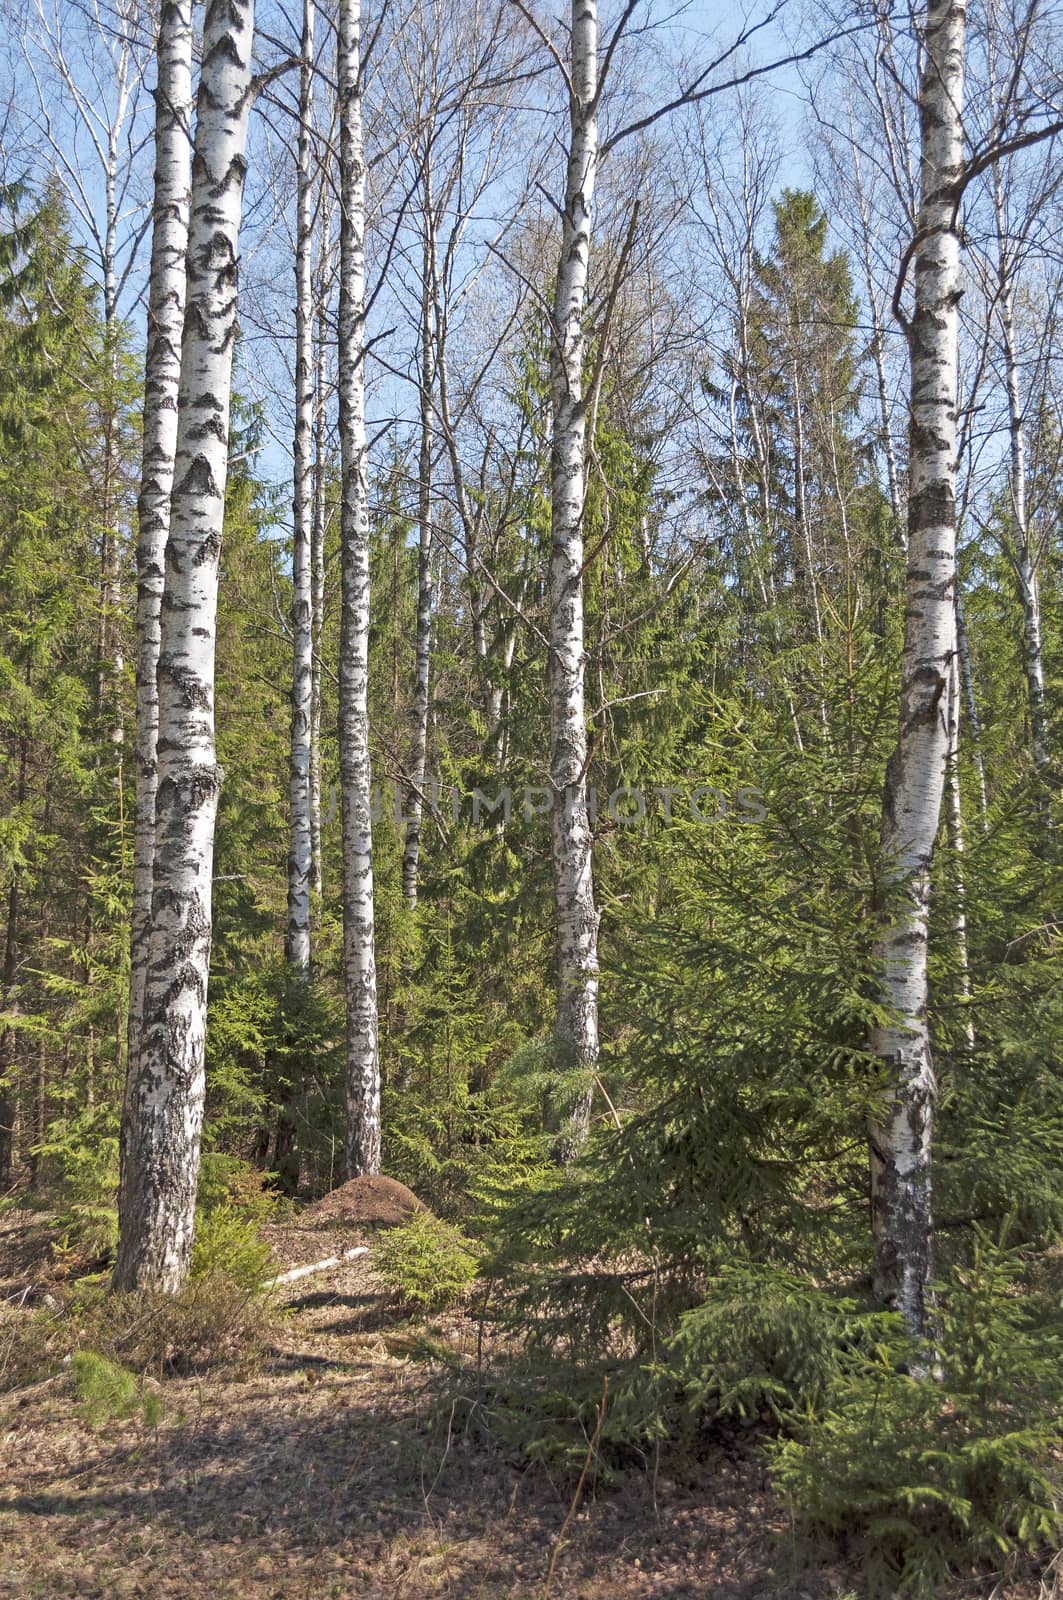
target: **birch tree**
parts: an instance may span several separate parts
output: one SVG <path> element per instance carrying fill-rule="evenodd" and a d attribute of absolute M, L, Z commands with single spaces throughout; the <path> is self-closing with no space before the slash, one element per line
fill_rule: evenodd
<path fill-rule="evenodd" d="M 330 385 L 328 367 L 328 327 L 330 288 L 333 278 L 331 235 L 331 193 L 325 195 L 322 183 L 321 230 L 315 303 L 313 510 L 311 532 L 312 643 L 310 761 L 311 889 L 319 898 L 323 891 L 322 851 L 321 738 L 322 683 L 321 645 L 325 608 L 325 546 L 327 526 L 326 488 L 326 444 Z"/>
<path fill-rule="evenodd" d="M 365 409 L 365 226 L 366 180 L 361 96 L 359 0 L 339 0 L 337 27 L 337 70 L 340 135 L 340 259 L 338 388 L 341 455 L 341 619 L 338 685 L 340 792 L 343 863 L 343 950 L 346 1011 L 346 1165 L 349 1178 L 379 1171 L 381 1138 L 368 709 L 368 658 L 370 611 L 368 478 Z"/>
<path fill-rule="evenodd" d="M 126 1083 L 133 1087 L 137 1080 L 151 913 L 159 711 L 157 681 L 165 558 L 176 447 L 190 192 L 193 27 L 191 0 L 172 0 L 161 11 L 157 44 L 156 145 L 152 243 L 145 370 L 141 481 L 138 501 L 137 680 L 133 886 L 130 916 L 130 981 Z"/>
<path fill-rule="evenodd" d="M 550 647 L 548 665 L 550 727 L 551 843 L 556 924 L 557 984 L 556 1038 L 566 1065 L 592 1072 L 598 1057 L 599 914 L 595 903 L 587 790 L 588 743 L 585 706 L 585 660 L 583 609 L 583 518 L 586 465 L 585 325 L 590 259 L 592 212 L 599 157 L 598 110 L 598 16 L 596 0 L 572 0 L 569 78 L 569 138 L 560 254 L 552 310 L 551 386 L 553 413 L 551 464 Z M 585 1090 L 573 1108 L 567 1149 L 584 1141 L 589 1127 L 591 1096 Z"/>
<path fill-rule="evenodd" d="M 297 973 L 306 976 L 310 965 L 310 898 L 313 867 L 311 756 L 313 709 L 313 464 L 314 397 L 313 318 L 313 177 L 312 170 L 314 39 L 314 0 L 303 0 L 297 154 L 295 353 L 295 419 L 293 461 L 293 535 L 291 624 L 293 656 L 289 776 L 289 838 L 286 960 Z"/>
<path fill-rule="evenodd" d="M 960 245 L 956 202 L 962 175 L 965 0 L 930 0 L 926 15 L 920 90 L 920 205 L 909 254 L 914 264 L 915 302 L 910 318 L 900 311 L 900 290 L 894 301 L 908 340 L 911 362 L 907 577 L 898 741 L 887 768 L 883 799 L 880 881 L 883 899 L 873 950 L 884 1020 L 872 1030 L 871 1048 L 884 1064 L 889 1105 L 869 1123 L 875 1294 L 902 1314 L 913 1335 L 928 1331 L 928 1291 L 933 1272 L 931 1145 L 936 1086 L 927 1023 L 927 965 L 930 870 L 940 818 L 949 754 L 949 691 L 955 647 L 957 404 Z"/>
<path fill-rule="evenodd" d="M 746 24 L 716 58 L 684 72 L 676 94 L 631 117 L 602 141 L 598 130 L 602 91 L 616 67 L 617 51 L 638 8 L 638 0 L 628 0 L 599 57 L 598 0 L 572 0 L 567 61 L 546 41 L 565 78 L 569 117 L 559 260 L 550 318 L 552 419 L 548 677 L 550 720 L 551 852 L 556 925 L 557 999 L 555 1037 L 562 1065 L 580 1077 L 593 1077 L 598 1055 L 599 913 L 595 900 L 587 778 L 589 753 L 585 698 L 586 655 L 583 610 L 584 542 L 583 517 L 587 483 L 587 423 L 600 372 L 588 383 L 585 364 L 594 196 L 601 158 L 670 116 L 730 88 L 815 54 L 828 40 L 820 39 L 802 51 L 719 78 L 718 69 L 731 64 L 762 24 Z M 579 1089 L 557 1152 L 565 1160 L 584 1142 L 589 1128 L 592 1092 Z M 605 300 L 605 317 L 618 285 L 614 281 Z"/>
<path fill-rule="evenodd" d="M 211 937 L 211 884 L 215 820 L 222 773 L 216 761 L 214 715 L 214 651 L 218 580 L 228 463 L 229 416 L 237 305 L 238 249 L 252 85 L 253 0 L 210 0 L 206 13 L 196 119 L 187 262 L 187 301 L 182 340 L 177 433 L 158 665 L 159 737 L 151 921 L 138 1072 L 127 1101 L 127 1143 L 114 1288 L 151 1287 L 171 1292 L 181 1287 L 190 1267 L 205 1090 L 204 1046 Z"/>
<path fill-rule="evenodd" d="M 428 28 L 399 45 L 401 68 L 394 91 L 394 125 L 414 113 L 419 135 L 414 141 L 417 238 L 410 251 L 410 320 L 417 323 L 418 466 L 417 471 L 418 549 L 416 627 L 402 873 L 406 904 L 416 906 L 425 801 L 430 703 L 431 637 L 439 538 L 436 522 L 445 491 L 436 481 L 437 457 L 443 452 L 451 465 L 454 510 L 460 527 L 468 593 L 473 656 L 484 681 L 481 691 L 490 740 L 496 729 L 502 689 L 489 680 L 489 606 L 482 569 L 492 564 L 490 511 L 484 494 L 469 486 L 458 434 L 465 433 L 511 322 L 506 310 L 488 331 L 477 317 L 474 333 L 461 325 L 503 238 L 513 230 L 524 209 L 524 192 L 513 194 L 507 215 L 490 223 L 493 237 L 478 262 L 472 255 L 469 235 L 482 224 L 486 200 L 508 166 L 523 123 L 512 90 L 520 74 L 515 59 L 519 44 L 503 37 L 502 14 L 477 7 L 436 7 Z M 490 437 L 479 464 L 481 481 L 497 463 L 497 442 Z M 462 331 L 475 350 L 474 360 L 456 364 L 453 351 Z"/>

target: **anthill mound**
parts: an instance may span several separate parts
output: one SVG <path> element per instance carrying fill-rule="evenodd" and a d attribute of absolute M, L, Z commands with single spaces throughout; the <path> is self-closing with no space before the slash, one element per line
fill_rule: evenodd
<path fill-rule="evenodd" d="M 427 1209 L 405 1184 L 381 1175 L 358 1177 L 348 1181 L 307 1208 L 305 1217 L 310 1223 L 325 1226 L 393 1226 L 404 1222 L 415 1212 Z"/>

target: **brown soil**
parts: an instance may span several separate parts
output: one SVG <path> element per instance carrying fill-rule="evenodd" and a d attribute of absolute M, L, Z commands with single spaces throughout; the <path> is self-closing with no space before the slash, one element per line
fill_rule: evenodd
<path fill-rule="evenodd" d="M 705 1438 L 696 1451 L 662 1453 L 610 1480 L 592 1473 L 574 1505 L 575 1475 L 530 1464 L 507 1440 L 476 1382 L 480 1330 L 469 1317 L 455 1312 L 425 1327 L 396 1319 L 369 1256 L 288 1286 L 285 1311 L 254 1360 L 155 1385 L 164 1409 L 157 1428 L 135 1419 L 89 1427 L 81 1414 L 69 1368 L 36 1387 L 0 1394 L 0 1597 L 101 1600 L 584 1600 L 856 1600 L 861 1575 L 839 1563 L 794 1570 L 786 1509 L 769 1491 L 753 1440 Z M 288 1226 L 265 1230 L 282 1266 L 340 1252 L 352 1237 L 342 1225 L 331 1233 Z M 0 1279 L 17 1280 L 42 1241 L 43 1220 L 22 1215 L 0 1220 Z M 1047 1593 L 1033 1573 L 1011 1582 L 960 1585 L 949 1600 L 1030 1600 Z M 0 1308 L 0 1369 L 7 1332 L 25 1313 L 10 1302 Z"/>
<path fill-rule="evenodd" d="M 355 1178 L 345 1183 L 305 1209 L 300 1215 L 306 1225 L 336 1227 L 385 1227 L 400 1224 L 415 1212 L 425 1210 L 421 1201 L 404 1184 L 381 1175 Z"/>

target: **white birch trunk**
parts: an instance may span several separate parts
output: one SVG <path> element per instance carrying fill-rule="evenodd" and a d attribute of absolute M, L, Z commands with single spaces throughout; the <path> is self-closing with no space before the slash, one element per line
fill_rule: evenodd
<path fill-rule="evenodd" d="M 130 105 L 132 57 L 130 34 L 135 22 L 132 8 L 120 5 L 117 15 L 119 38 L 114 60 L 116 97 L 114 113 L 106 131 L 106 143 L 101 148 L 104 178 L 104 219 L 102 249 L 104 323 L 110 386 L 104 421 L 104 477 L 102 499 L 99 698 L 101 711 L 109 719 L 108 736 L 114 760 L 113 780 L 117 793 L 122 793 L 125 726 L 122 688 L 125 666 L 121 635 L 122 586 L 122 547 L 118 523 L 119 485 L 117 397 L 118 369 L 118 231 L 119 219 L 118 178 L 122 135 Z"/>
<path fill-rule="evenodd" d="M 327 318 L 330 246 L 329 231 L 329 213 L 326 207 L 323 214 L 316 313 L 315 405 L 314 428 L 314 492 L 311 537 L 312 641 L 310 773 L 311 886 L 314 895 L 319 898 L 323 891 L 321 821 L 321 713 L 322 695 L 321 650 L 325 600 L 326 474 L 326 436 L 328 389 L 327 358 Z"/>
<path fill-rule="evenodd" d="M 293 457 L 293 541 L 291 622 L 293 654 L 289 770 L 289 834 L 286 959 L 292 969 L 305 977 L 310 969 L 310 901 L 313 866 L 311 803 L 311 747 L 313 699 L 313 650 L 312 533 L 314 383 L 312 247 L 313 218 L 311 161 L 313 94 L 314 0 L 304 0 L 302 25 L 297 170 L 295 352 L 295 423 Z"/>
<path fill-rule="evenodd" d="M 360 11 L 358 0 L 339 0 L 337 73 L 340 123 L 340 166 L 339 420 L 341 443 L 341 627 L 339 677 L 339 749 L 343 866 L 344 973 L 346 1002 L 346 1165 L 349 1178 L 379 1172 L 381 1139 L 371 817 L 371 780 L 368 734 L 369 526 L 364 382 L 365 364 L 365 175 L 359 55 Z"/>
<path fill-rule="evenodd" d="M 927 960 L 930 871 L 949 759 L 949 684 L 955 647 L 957 414 L 959 284 L 959 239 L 953 197 L 963 161 L 962 105 L 966 17 L 965 0 L 929 0 L 920 97 L 921 141 L 920 203 L 914 256 L 915 308 L 907 328 L 911 365 L 911 388 L 906 605 L 898 743 L 888 765 L 884 790 L 881 853 L 882 906 L 872 954 L 889 1020 L 872 1030 L 871 1047 L 887 1067 L 890 1101 L 882 1120 L 869 1123 L 875 1293 L 884 1304 L 901 1312 L 911 1332 L 921 1337 L 928 1329 L 928 1287 L 933 1271 L 931 1144 L 936 1085 L 927 1026 Z"/>
<path fill-rule="evenodd" d="M 139 1071 L 129 1103 L 129 1135 L 114 1287 L 177 1290 L 186 1279 L 191 1259 L 205 1086 L 204 1052 L 211 931 L 211 885 L 215 820 L 222 773 L 216 762 L 214 731 L 214 661 L 218 579 L 226 488 L 232 363 L 236 334 L 238 247 L 252 83 L 253 0 L 210 0 L 205 21 L 195 137 L 176 447 L 158 665 L 159 735 L 152 906 Z"/>
<path fill-rule="evenodd" d="M 597 114 L 598 20 L 596 0 L 571 0 L 571 123 L 561 247 L 552 318 L 552 395 L 550 617 L 549 688 L 552 865 L 556 922 L 558 997 L 555 1029 L 562 1063 L 578 1069 L 592 1068 L 598 1057 L 598 920 L 592 877 L 592 836 L 588 811 L 586 774 L 588 747 L 585 708 L 585 653 L 582 579 L 587 405 L 584 393 L 584 323 L 586 315 L 593 200 L 599 153 Z M 581 1095 L 558 1151 L 566 1159 L 584 1142 L 589 1126 L 591 1095 Z"/>
<path fill-rule="evenodd" d="M 131 1089 L 137 1078 L 151 911 L 158 723 L 157 665 L 159 652 L 164 568 L 176 444 L 190 194 L 193 29 L 191 0 L 173 0 L 162 8 L 157 45 L 158 79 L 156 91 L 154 207 L 145 371 L 141 480 L 138 500 L 137 601 L 138 654 L 136 692 L 135 785 L 133 887 L 130 920 L 130 984 L 127 1041 L 127 1084 Z"/>

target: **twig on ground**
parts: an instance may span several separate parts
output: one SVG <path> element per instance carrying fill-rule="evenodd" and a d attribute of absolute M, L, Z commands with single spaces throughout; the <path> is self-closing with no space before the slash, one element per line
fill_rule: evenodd
<path fill-rule="evenodd" d="M 542 1593 L 542 1600 L 548 1599 L 556 1565 L 567 1530 L 577 1510 L 591 1463 L 597 1451 L 606 1412 L 608 1388 L 608 1374 L 603 1380 L 603 1390 L 598 1409 L 595 1428 L 590 1440 L 583 1465 L 570 1506 L 554 1543 Z"/>

